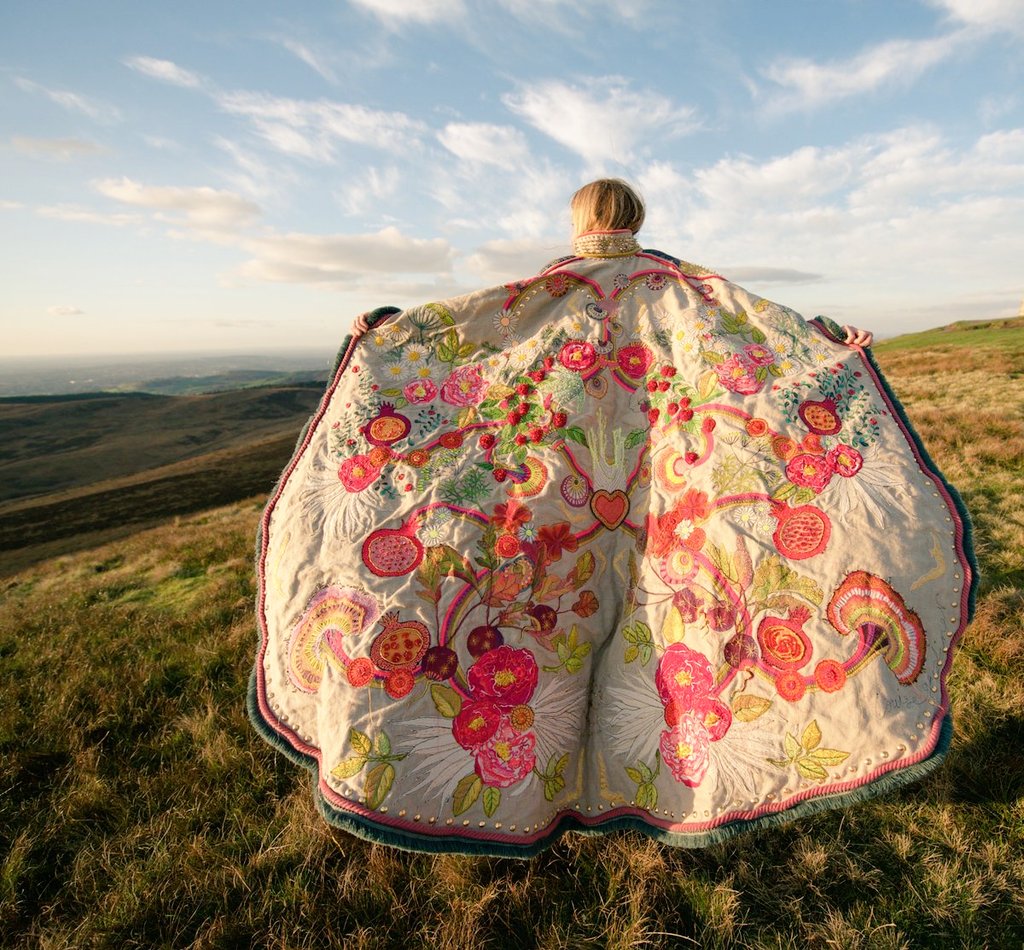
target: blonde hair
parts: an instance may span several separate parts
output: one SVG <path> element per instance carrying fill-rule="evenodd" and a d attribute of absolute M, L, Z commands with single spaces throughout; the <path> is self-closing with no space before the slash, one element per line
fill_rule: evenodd
<path fill-rule="evenodd" d="M 638 232 L 645 218 L 645 207 L 642 199 L 632 187 L 621 179 L 599 179 L 585 185 L 575 192 L 571 200 L 573 232 L 577 236 L 590 230 L 613 230 L 628 229 L 634 234 Z"/>

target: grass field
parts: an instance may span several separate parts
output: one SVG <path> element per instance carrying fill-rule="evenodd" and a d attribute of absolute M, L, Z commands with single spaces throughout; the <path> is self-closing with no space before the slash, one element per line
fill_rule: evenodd
<path fill-rule="evenodd" d="M 0 607 L 0 940 L 8 947 L 306 947 L 585 948 L 1022 947 L 1024 938 L 1024 491 L 1024 327 L 942 331 L 942 339 L 896 340 L 878 347 L 878 357 L 930 450 L 972 511 L 983 577 L 976 619 L 964 639 L 951 677 L 957 735 L 947 762 L 928 779 L 891 795 L 698 851 L 673 850 L 628 832 L 595 839 L 572 835 L 533 861 L 408 854 L 363 842 L 326 825 L 315 812 L 307 774 L 270 750 L 246 721 L 243 701 L 255 643 L 251 546 L 262 497 L 187 516 L 95 548 L 54 558 L 5 579 Z"/>

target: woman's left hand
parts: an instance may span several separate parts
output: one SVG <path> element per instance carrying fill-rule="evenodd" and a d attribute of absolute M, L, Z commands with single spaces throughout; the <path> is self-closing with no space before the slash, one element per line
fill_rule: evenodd
<path fill-rule="evenodd" d="M 366 333 L 369 329 L 369 325 L 367 321 L 367 314 L 360 314 L 353 322 L 352 332 L 354 336 L 359 337 Z"/>
<path fill-rule="evenodd" d="M 846 343 L 863 347 L 870 347 L 873 341 L 873 335 L 870 331 L 864 330 L 848 325 L 844 325 L 843 328 L 846 333 Z"/>

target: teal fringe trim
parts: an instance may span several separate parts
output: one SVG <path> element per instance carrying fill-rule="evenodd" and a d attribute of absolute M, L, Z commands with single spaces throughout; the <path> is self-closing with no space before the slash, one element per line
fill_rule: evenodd
<path fill-rule="evenodd" d="M 523 845 L 415 834 L 391 828 L 332 807 L 319 792 L 319 765 L 316 759 L 296 750 L 266 722 L 259 707 L 255 666 L 247 690 L 247 712 L 257 732 L 270 746 L 311 773 L 312 787 L 318 810 L 326 821 L 364 840 L 414 852 L 529 859 L 551 846 L 567 831 L 596 836 L 619 830 L 634 830 L 669 846 L 699 849 L 717 844 L 744 832 L 783 825 L 820 812 L 850 806 L 890 792 L 926 777 L 940 765 L 948 752 L 954 732 L 950 712 L 944 716 L 937 745 L 926 760 L 891 772 L 869 783 L 849 791 L 807 799 L 781 811 L 752 819 L 730 822 L 709 831 L 690 834 L 666 832 L 633 815 L 613 818 L 591 827 L 568 815 L 559 820 L 542 839 Z M 968 620 L 974 615 L 979 573 L 972 542 L 973 530 L 969 515 L 957 490 L 943 478 L 869 349 L 864 351 L 890 402 L 910 434 L 926 467 L 941 480 L 958 510 L 963 526 L 963 545 L 973 573 L 968 598 Z M 350 333 L 343 341 L 331 371 L 332 382 L 349 353 L 353 337 Z M 401 310 L 385 306 L 371 312 L 366 318 L 371 327 Z M 837 324 L 827 318 L 816 318 L 820 327 L 831 336 Z M 309 419 L 298 437 L 294 454 L 300 450 L 314 416 Z M 262 547 L 262 517 L 256 532 L 257 570 Z M 677 259 L 658 251 L 645 251 L 679 264 Z M 271 493 L 272 498 L 280 488 L 280 478 Z"/>

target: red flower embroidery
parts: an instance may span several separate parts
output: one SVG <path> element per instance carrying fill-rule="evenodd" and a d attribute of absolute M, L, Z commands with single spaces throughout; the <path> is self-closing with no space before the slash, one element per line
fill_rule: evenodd
<path fill-rule="evenodd" d="M 548 562 L 556 562 L 561 559 L 563 551 L 576 552 L 578 545 L 578 540 L 572 532 L 571 526 L 566 522 L 560 522 L 552 525 L 544 525 L 538 530 L 537 541 L 546 553 Z"/>
<path fill-rule="evenodd" d="M 528 703 L 538 682 L 538 668 L 535 658 L 529 650 L 512 648 L 506 644 L 485 653 L 470 668 L 467 675 L 473 696 L 491 701 L 502 710 L 518 705 Z"/>

